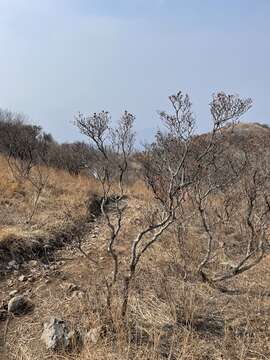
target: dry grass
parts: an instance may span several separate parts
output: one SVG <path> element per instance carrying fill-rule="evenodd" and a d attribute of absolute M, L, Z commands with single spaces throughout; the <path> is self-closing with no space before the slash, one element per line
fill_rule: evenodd
<path fill-rule="evenodd" d="M 131 196 L 140 200 L 149 201 L 153 200 L 153 196 L 150 190 L 150 189 L 147 188 L 145 183 L 143 181 L 139 180 L 137 180 L 129 186 L 128 193 Z"/>
<path fill-rule="evenodd" d="M 89 268 L 84 259 L 80 258 L 61 267 L 59 272 L 50 274 L 51 283 L 45 285 L 43 277 L 32 285 L 29 296 L 36 305 L 33 314 L 11 320 L 7 337 L 7 350 L 5 359 L 19 360 L 60 359 L 94 360 L 103 359 L 198 359 L 242 359 L 270 359 L 270 333 L 268 324 L 270 313 L 270 299 L 262 294 L 262 288 L 267 288 L 270 279 L 269 268 L 269 261 L 265 260 L 256 271 L 237 280 L 234 285 L 245 290 L 245 293 L 235 296 L 220 293 L 204 284 L 185 282 L 176 270 L 172 269 L 170 265 L 172 261 L 169 246 L 165 248 L 160 246 L 151 251 L 139 270 L 133 286 L 129 310 L 129 330 L 127 340 L 120 331 L 116 339 L 108 334 L 96 344 L 87 341 L 81 354 L 53 354 L 46 352 L 40 340 L 43 322 L 51 316 L 57 316 L 67 319 L 84 333 L 92 328 L 104 325 L 104 311 L 101 305 L 104 301 L 103 284 L 98 270 L 94 267 Z M 83 294 L 70 294 L 67 290 L 69 283 L 75 283 Z M 113 306 L 117 307 L 117 297 Z M 24 284 L 25 290 L 30 287 Z M 110 266 L 108 261 L 104 266 Z M 114 314 L 116 320 L 118 315 Z"/>
<path fill-rule="evenodd" d="M 12 234 L 20 237 L 29 236 L 38 233 L 47 233 L 51 228 L 56 228 L 67 220 L 72 221 L 85 215 L 87 207 L 85 205 L 87 200 L 94 194 L 99 194 L 99 189 L 98 185 L 94 179 L 84 176 L 73 176 L 62 170 L 49 169 L 45 168 L 41 170 L 48 175 L 48 182 L 41 195 L 36 212 L 30 224 L 26 223 L 32 208 L 35 196 L 35 189 L 29 181 L 25 181 L 21 182 L 14 179 L 10 170 L 4 157 L 0 155 L 0 242 Z"/>
<path fill-rule="evenodd" d="M 113 317 L 117 333 L 108 333 L 95 344 L 88 340 L 80 353 L 68 354 L 54 354 L 45 350 L 40 338 L 42 330 L 42 323 L 52 316 L 60 317 L 68 320 L 85 335 L 90 329 L 107 325 L 108 312 L 105 306 L 105 286 L 102 274 L 108 275 L 111 271 L 111 260 L 106 253 L 106 244 L 107 228 L 102 219 L 98 219 L 90 233 L 84 238 L 84 250 L 92 254 L 99 265 L 93 265 L 72 248 L 61 249 L 55 255 L 52 268 L 45 267 L 40 262 L 34 269 L 25 263 L 20 271 L 3 278 L 0 287 L 0 302 L 5 307 L 11 290 L 15 289 L 27 295 L 35 305 L 33 313 L 11 319 L 8 325 L 5 345 L 0 353 L 0 360 L 99 360 L 103 359 L 118 360 L 134 359 L 151 360 L 167 359 L 174 360 L 257 360 L 270 359 L 270 298 L 267 293 L 270 281 L 269 259 L 265 258 L 258 266 L 236 278 L 226 286 L 239 290 L 237 294 L 223 293 L 198 281 L 195 276 L 184 276 L 187 269 L 192 275 L 192 270 L 200 261 L 204 238 L 198 222 L 194 218 L 188 225 L 188 241 L 184 253 L 174 230 L 168 233 L 146 255 L 138 268 L 132 287 L 128 316 L 127 335 L 122 332 L 118 312 L 122 283 L 114 289 L 113 306 Z M 50 170 L 50 182 L 43 194 L 37 214 L 30 225 L 16 221 L 23 218 L 31 203 L 32 192 L 30 184 L 17 185 L 7 171 L 4 159 L 0 158 L 0 177 L 2 225 L 0 234 L 2 241 L 13 236 L 25 238 L 31 234 L 48 231 L 52 227 L 58 227 L 66 216 L 75 212 L 77 216 L 83 216 L 86 207 L 82 206 L 90 192 L 98 193 L 99 189 L 93 180 L 82 177 L 73 177 L 62 171 Z M 120 260 L 121 273 L 125 272 L 129 251 L 130 241 L 146 221 L 146 208 L 151 205 L 151 195 L 142 183 L 138 182 L 130 186 L 128 205 L 121 235 L 117 244 Z M 27 276 L 32 273 L 36 274 L 33 281 L 20 282 L 17 277 L 22 273 Z M 7 321 L 0 321 L 0 339 L 6 329 Z M 7 200 L 12 210 L 7 217 L 3 216 Z M 69 292 L 69 288 L 70 283 L 77 285 L 78 291 Z M 219 199 L 213 199 L 213 204 L 218 205 Z"/>

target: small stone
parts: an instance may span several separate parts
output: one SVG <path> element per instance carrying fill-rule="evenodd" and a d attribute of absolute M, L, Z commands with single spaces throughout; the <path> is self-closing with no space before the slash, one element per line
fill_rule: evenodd
<path fill-rule="evenodd" d="M 23 275 L 22 275 L 17 279 L 21 282 L 23 282 L 27 280 L 27 278 Z"/>
<path fill-rule="evenodd" d="M 18 292 L 17 290 L 12 290 L 9 294 L 10 297 L 14 297 Z"/>
<path fill-rule="evenodd" d="M 30 267 L 34 267 L 38 265 L 38 261 L 34 260 L 29 261 L 28 263 Z"/>
<path fill-rule="evenodd" d="M 25 296 L 20 295 L 13 297 L 8 303 L 8 312 L 12 313 L 16 315 L 26 314 L 28 312 L 33 308 L 33 305 Z"/>
<path fill-rule="evenodd" d="M 79 350 L 82 345 L 82 336 L 78 330 L 71 330 L 69 324 L 64 320 L 59 319 L 55 318 L 51 318 L 51 320 L 44 324 L 43 332 L 41 338 L 41 339 L 49 350 L 58 351 L 62 350 L 69 351 Z"/>
<path fill-rule="evenodd" d="M 19 270 L 19 264 L 16 264 L 18 263 L 14 260 L 13 260 L 8 263 L 8 267 L 6 268 L 10 269 Z"/>

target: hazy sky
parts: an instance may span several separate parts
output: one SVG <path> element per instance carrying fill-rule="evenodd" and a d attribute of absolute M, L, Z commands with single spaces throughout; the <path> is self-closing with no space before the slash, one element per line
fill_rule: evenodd
<path fill-rule="evenodd" d="M 221 90 L 252 97 L 254 101 L 254 108 L 245 116 L 244 120 L 270 123 L 270 0 L 72 0 L 0 0 L 0 107 L 23 112 L 50 132 L 60 141 L 72 141 L 80 136 L 71 123 L 74 115 L 79 111 L 88 112 L 110 110 L 115 120 L 124 109 L 136 114 L 138 135 L 141 140 L 149 138 L 151 133 L 160 123 L 155 110 L 167 109 L 167 96 L 179 90 L 190 93 L 200 132 L 209 129 L 210 121 L 208 106 L 212 93 Z"/>

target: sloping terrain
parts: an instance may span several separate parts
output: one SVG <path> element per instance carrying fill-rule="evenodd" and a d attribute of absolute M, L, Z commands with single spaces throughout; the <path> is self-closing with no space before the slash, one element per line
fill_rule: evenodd
<path fill-rule="evenodd" d="M 205 236 L 197 218 L 191 218 L 187 224 L 189 241 L 185 250 L 174 228 L 164 234 L 161 240 L 145 256 L 139 267 L 132 286 L 128 316 L 128 330 L 125 334 L 118 321 L 119 297 L 122 291 L 121 284 L 114 289 L 112 308 L 116 327 L 116 333 L 107 329 L 106 287 L 104 276 L 112 272 L 112 261 L 107 252 L 107 240 L 109 232 L 105 219 L 96 213 L 94 218 L 90 216 L 96 206 L 91 207 L 100 191 L 94 180 L 81 176 L 73 177 L 64 172 L 50 169 L 49 185 L 44 190 L 36 213 L 31 222 L 27 224 L 27 218 L 32 206 L 34 193 L 29 183 L 19 184 L 12 178 L 5 159 L 1 157 L 0 198 L 1 229 L 0 238 L 1 261 L 0 300 L 0 359 L 13 360 L 74 359 L 80 360 L 117 359 L 184 359 L 223 360 L 270 359 L 270 260 L 267 256 L 255 267 L 226 283 L 226 292 L 198 280 L 195 273 L 186 271 L 194 260 L 200 259 Z M 129 188 L 122 231 L 116 246 L 120 259 L 120 271 L 124 273 L 130 250 L 130 242 L 145 223 L 148 209 L 151 205 L 151 196 L 139 180 Z M 41 339 L 43 323 L 52 317 L 68 320 L 73 328 L 78 328 L 84 337 L 84 345 L 81 351 L 68 353 L 48 351 Z M 269 128 L 253 124 L 236 126 L 233 146 L 238 149 L 239 141 L 255 151 L 263 141 L 268 147 Z M 15 295 L 25 295 L 34 307 L 24 315 L 12 316 L 7 311 L 8 302 Z M 220 240 L 233 240 L 240 249 L 239 233 L 233 232 L 229 234 L 220 234 Z M 220 248 L 216 250 L 214 261 L 221 260 Z M 109 208 L 110 214 L 114 218 L 115 211 L 113 205 Z M 35 249 L 33 243 L 44 252 Z M 218 199 L 213 199 L 213 203 L 218 204 Z"/>
<path fill-rule="evenodd" d="M 181 258 L 181 251 L 177 252 L 174 238 L 165 239 L 165 247 L 159 244 L 150 252 L 140 268 L 134 283 L 130 304 L 129 321 L 134 324 L 134 332 L 127 343 L 123 337 L 116 339 L 108 334 L 92 341 L 90 337 L 86 342 L 81 353 L 65 354 L 56 354 L 46 350 L 40 339 L 44 322 L 53 317 L 68 320 L 85 335 L 93 329 L 100 329 L 104 324 L 102 305 L 104 301 L 104 285 L 101 271 L 111 269 L 111 262 L 106 250 L 106 227 L 102 220 L 96 220 L 94 226 L 84 239 L 84 250 L 90 252 L 98 262 L 98 266 L 88 262 L 86 258 L 73 248 L 57 251 L 47 265 L 37 260 L 26 263 L 5 278 L 1 283 L 1 299 L 4 309 L 9 299 L 14 295 L 14 290 L 19 294 L 25 294 L 34 304 L 34 310 L 27 315 L 10 318 L 3 317 L 0 323 L 3 349 L 3 359 L 167 359 L 268 359 L 270 354 L 269 341 L 270 337 L 269 326 L 270 307 L 269 286 L 270 277 L 269 262 L 267 258 L 255 269 L 235 280 L 231 286 L 239 289 L 237 294 L 223 293 L 202 283 L 191 280 L 187 281 L 184 277 Z M 142 201 L 136 199 L 130 201 L 130 221 L 124 225 L 129 235 L 135 234 L 144 205 Z M 124 237 L 118 247 L 122 256 L 127 252 Z M 194 249 L 197 244 L 194 238 Z"/>
<path fill-rule="evenodd" d="M 81 176 L 74 177 L 62 170 L 57 170 L 46 168 L 42 169 L 48 178 L 47 183 L 41 194 L 33 217 L 29 223 L 28 219 L 33 209 L 35 197 L 35 189 L 29 181 L 18 181 L 13 177 L 6 158 L 0 155 L 0 270 L 4 270 L 1 266 L 13 260 L 20 262 L 27 258 L 29 259 L 40 252 L 46 244 L 56 246 L 64 242 L 68 241 L 69 234 L 74 226 L 80 223 L 85 223 L 87 218 L 92 210 L 91 206 L 95 205 L 95 200 L 98 193 L 98 187 L 95 181 L 89 177 Z"/>

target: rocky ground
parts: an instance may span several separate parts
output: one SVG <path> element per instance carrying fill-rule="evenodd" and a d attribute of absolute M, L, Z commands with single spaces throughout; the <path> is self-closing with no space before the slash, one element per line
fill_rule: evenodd
<path fill-rule="evenodd" d="M 42 323 L 48 318 L 52 317 L 56 314 L 61 315 L 61 308 L 70 307 L 71 311 L 82 301 L 87 297 L 87 291 L 88 287 L 87 274 L 89 270 L 84 262 L 84 258 L 80 255 L 76 249 L 71 247 L 55 251 L 48 259 L 41 259 L 33 260 L 20 264 L 13 260 L 8 263 L 6 267 L 6 275 L 2 279 L 0 289 L 0 307 L 1 353 L 4 359 L 8 359 L 10 355 L 12 359 L 20 358 L 18 354 L 12 354 L 11 348 L 18 348 L 18 340 L 26 346 L 31 339 L 27 339 L 27 335 L 33 337 L 34 334 L 27 331 L 27 327 L 30 327 L 32 332 L 34 323 L 35 333 L 39 340 L 42 329 Z M 100 223 L 97 222 L 89 234 L 85 237 L 84 248 L 90 247 L 100 230 Z M 21 296 L 25 299 L 25 308 L 19 304 L 12 310 L 10 305 Z"/>
<path fill-rule="evenodd" d="M 206 284 L 185 280 L 181 272 L 181 261 L 177 260 L 176 248 L 168 242 L 166 246 L 159 244 L 149 255 L 138 271 L 130 303 L 129 319 L 132 324 L 127 341 L 120 332 L 116 338 L 104 328 L 104 320 L 101 305 L 103 301 L 104 289 L 101 273 L 110 269 L 111 260 L 106 251 L 106 240 L 107 228 L 102 218 L 98 218 L 89 224 L 88 230 L 83 237 L 83 250 L 99 263 L 98 268 L 81 253 L 73 244 L 54 251 L 48 258 L 36 259 L 20 264 L 12 260 L 6 267 L 6 275 L 2 277 L 0 291 L 0 331 L 1 346 L 0 359 L 6 360 L 79 359 L 199 359 L 211 360 L 253 359 L 270 359 L 270 298 L 267 292 L 270 281 L 269 262 L 267 258 L 257 268 L 239 278 L 229 285 L 240 290 L 239 294 L 222 293 Z M 143 216 L 143 202 L 136 199 L 130 199 L 124 233 L 132 236 Z M 118 250 L 123 256 L 127 253 L 128 247 L 118 243 Z"/>

